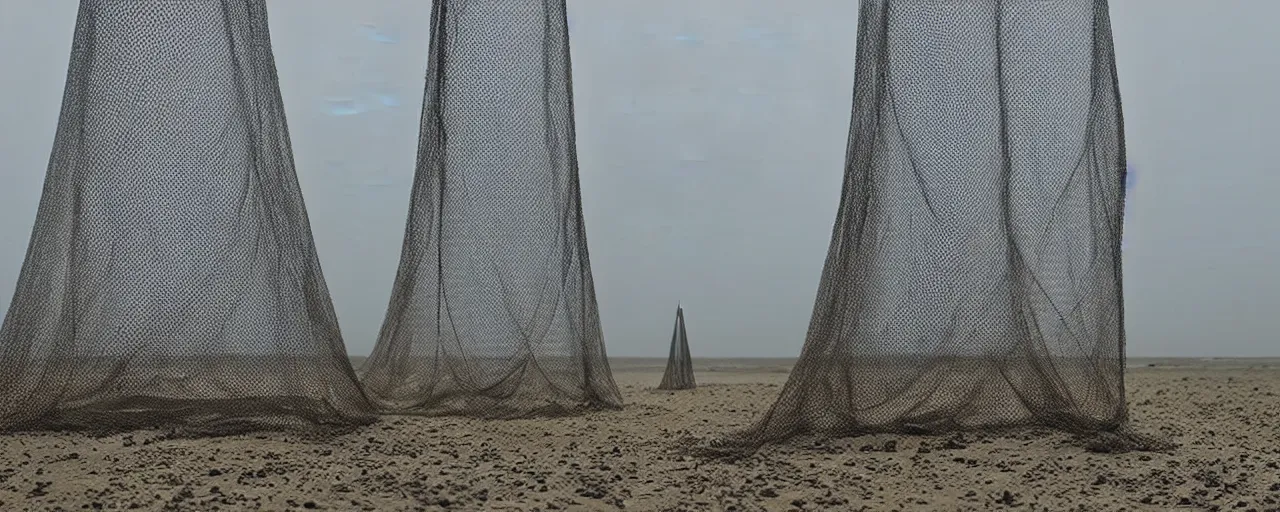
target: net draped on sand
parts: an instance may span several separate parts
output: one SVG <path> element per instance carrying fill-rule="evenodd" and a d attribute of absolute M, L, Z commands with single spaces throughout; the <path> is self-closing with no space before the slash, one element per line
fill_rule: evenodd
<path fill-rule="evenodd" d="M 1140 447 L 1146 442 L 1127 428 L 1120 248 L 1126 159 L 1107 0 L 1016 1 L 862 0 L 859 20 L 852 114 L 842 195 L 805 345 L 777 401 L 753 426 L 713 441 L 713 449 L 750 449 L 799 435 L 840 436 L 882 432 L 920 433 L 1046 425 Z"/>
<path fill-rule="evenodd" d="M 273 58 L 264 0 L 180 2 L 81 1 L 58 128 L 30 244 L 11 305 L 0 332 L 0 430 L 117 429 L 175 426 L 209 431 L 361 424 L 373 421 L 372 410 L 349 363 L 315 249 L 295 171 Z"/>
<path fill-rule="evenodd" d="M 432 11 L 429 56 L 416 171 L 401 260 L 386 317 L 376 347 L 363 369 L 367 392 L 383 412 L 426 415 L 455 414 L 488 417 L 514 417 L 565 413 L 586 408 L 619 408 L 623 402 L 607 361 L 590 266 L 581 204 L 575 140 L 568 33 L 564 0 L 491 0 L 483 2 L 437 0 Z"/>
<path fill-rule="evenodd" d="M 676 319 L 670 346 L 668 362 L 662 379 L 657 389 L 662 390 L 681 390 L 692 389 L 696 387 L 685 324 L 683 309 L 678 306 L 676 314 Z"/>

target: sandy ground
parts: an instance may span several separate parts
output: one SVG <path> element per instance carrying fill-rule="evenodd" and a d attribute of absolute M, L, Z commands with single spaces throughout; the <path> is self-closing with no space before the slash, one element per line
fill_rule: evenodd
<path fill-rule="evenodd" d="M 663 393 L 651 390 L 661 379 L 662 360 L 618 360 L 613 365 L 628 404 L 625 410 L 549 420 L 479 421 L 455 418 L 395 418 L 328 441 L 273 434 L 211 439 L 168 439 L 157 431 L 98 438 L 64 434 L 0 436 L 0 510 L 162 509 L 175 510 L 617 510 L 666 511 L 739 510 L 1233 510 L 1280 511 L 1280 360 L 1186 360 L 1132 361 L 1128 383 L 1132 416 L 1139 430 L 1165 433 L 1182 446 L 1170 453 L 1092 454 L 1063 434 L 1029 432 L 1016 435 L 945 437 L 895 436 L 862 437 L 824 443 L 802 442 L 768 448 L 736 463 L 688 457 L 674 449 L 675 440 L 686 434 L 705 436 L 746 425 L 771 403 L 785 377 L 789 361 L 697 361 L 699 390 Z"/>

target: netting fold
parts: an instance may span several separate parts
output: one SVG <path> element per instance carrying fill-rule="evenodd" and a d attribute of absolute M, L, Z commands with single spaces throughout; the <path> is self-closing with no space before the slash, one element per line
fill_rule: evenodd
<path fill-rule="evenodd" d="M 1078 432 L 1126 432 L 1125 363 L 1120 247 L 1125 175 L 1125 149 L 1107 0 L 1020 1 L 1016 0 L 862 0 L 859 19 L 853 108 L 842 195 L 804 349 L 777 401 L 753 427 L 720 440 L 719 447 L 753 447 L 803 434 L 840 436 L 880 432 L 920 433 L 1040 425 Z"/>
<path fill-rule="evenodd" d="M 671 340 L 668 361 L 666 368 L 658 389 L 663 390 L 681 390 L 692 389 L 696 387 L 684 318 L 683 309 L 678 306 L 676 314 L 676 319 Z"/>
<path fill-rule="evenodd" d="M 567 413 L 586 408 L 617 408 L 623 403 L 607 361 L 587 249 L 576 156 L 568 34 L 564 0 L 435 1 L 432 14 L 429 57 L 416 172 L 401 261 L 384 324 L 376 346 L 364 369 L 363 383 L 382 411 L 406 414 L 505 417 Z"/>
<path fill-rule="evenodd" d="M 61 113 L 43 192 L 24 265 L 0 337 L 0 429 L 116 429 L 176 427 L 205 431 L 362 424 L 373 420 L 372 411 L 348 360 L 315 249 L 292 159 L 263 0 L 182 2 L 81 0 Z"/>

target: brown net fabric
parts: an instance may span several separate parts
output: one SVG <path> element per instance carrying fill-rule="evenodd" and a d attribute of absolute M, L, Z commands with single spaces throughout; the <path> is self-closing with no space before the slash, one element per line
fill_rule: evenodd
<path fill-rule="evenodd" d="M 250 429 L 362 424 L 373 421 L 372 410 L 349 363 L 318 260 L 294 168 L 262 0 L 184 2 L 83 0 L 79 10 L 62 108 L 41 202 L 14 298 L 0 333 L 0 429 L 127 429 L 145 427 L 177 427 L 210 433 Z"/>
<path fill-rule="evenodd" d="M 663 390 L 681 390 L 692 389 L 696 387 L 686 330 L 683 309 L 678 306 L 676 314 L 676 320 L 672 336 L 667 366 L 658 389 Z"/>
<path fill-rule="evenodd" d="M 590 267 L 581 205 L 575 143 L 568 33 L 564 0 L 436 0 L 432 14 L 431 37 L 417 167 L 401 261 L 387 314 L 376 348 L 365 366 L 363 381 L 371 397 L 387 413 L 432 415 L 453 414 L 487 417 L 510 417 L 569 413 L 583 408 L 620 408 L 622 401 L 607 361 Z"/>
<path fill-rule="evenodd" d="M 1124 376 L 1125 358 L 1120 245 L 1126 165 L 1120 105 L 1107 0 L 904 0 L 862 0 L 860 15 L 852 117 L 842 196 L 805 346 L 778 400 L 753 427 L 712 443 L 716 448 L 754 448 L 802 434 L 841 436 L 880 432 L 924 433 L 1037 425 L 1083 433 L 1114 434 L 1141 447 L 1145 442 L 1127 430 Z"/>

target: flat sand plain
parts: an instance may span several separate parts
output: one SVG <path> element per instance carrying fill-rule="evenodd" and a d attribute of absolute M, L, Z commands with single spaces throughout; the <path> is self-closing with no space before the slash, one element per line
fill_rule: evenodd
<path fill-rule="evenodd" d="M 452 510 L 679 511 L 832 510 L 1201 510 L 1280 511 L 1280 359 L 1131 359 L 1127 383 L 1131 414 L 1137 430 L 1163 433 L 1181 446 L 1168 453 L 1092 454 L 1066 434 L 1034 431 L 1008 435 L 920 436 L 869 436 L 824 442 L 803 441 L 765 448 L 751 457 L 733 462 L 689 457 L 675 448 L 684 435 L 707 436 L 746 426 L 770 405 L 787 376 L 791 360 L 694 360 L 700 389 L 680 392 L 656 392 L 664 361 L 656 359 L 615 359 L 612 366 L 627 403 L 626 409 L 556 419 L 481 421 L 458 418 L 387 418 L 377 424 L 327 440 L 276 433 L 205 439 L 175 439 L 151 430 L 101 438 L 77 434 L 25 434 L 0 437 L 0 510 Z"/>

